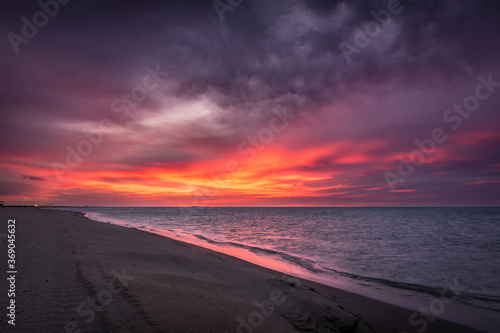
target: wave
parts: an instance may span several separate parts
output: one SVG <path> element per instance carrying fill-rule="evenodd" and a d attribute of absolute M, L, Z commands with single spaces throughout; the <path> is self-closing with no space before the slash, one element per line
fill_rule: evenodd
<path fill-rule="evenodd" d="M 351 279 L 359 281 L 359 280 L 384 285 L 395 288 L 423 293 L 438 297 L 451 297 L 450 292 L 461 302 L 475 306 L 500 312 L 500 297 L 496 296 L 488 295 L 477 293 L 468 292 L 461 290 L 457 290 L 456 285 L 454 288 L 452 282 L 448 281 L 449 287 L 443 286 L 439 287 L 435 287 L 412 283 L 389 280 L 390 279 L 369 277 L 341 271 L 322 266 L 326 270 L 333 272 L 336 274 L 347 277 Z"/>
<path fill-rule="evenodd" d="M 318 264 L 313 260 L 290 254 L 285 252 L 264 248 L 256 246 L 252 246 L 240 243 L 234 242 L 217 241 L 212 239 L 210 239 L 203 235 L 197 234 L 192 234 L 197 238 L 205 241 L 211 244 L 225 246 L 230 245 L 238 248 L 242 248 L 247 250 L 258 255 L 261 254 L 268 256 L 273 256 L 304 268 L 312 272 L 316 273 L 322 271 Z"/>

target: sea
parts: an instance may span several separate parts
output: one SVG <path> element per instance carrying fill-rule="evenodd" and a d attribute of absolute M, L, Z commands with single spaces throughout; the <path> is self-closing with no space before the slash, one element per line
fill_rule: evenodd
<path fill-rule="evenodd" d="M 63 207 L 69 210 L 83 212 L 91 219 L 156 233 L 234 256 L 253 263 L 301 278 L 311 280 L 414 310 L 431 323 L 434 316 L 469 325 L 487 332 L 497 332 L 500 328 L 500 208 L 474 207 L 387 207 L 366 207 L 362 208 L 344 207 Z M 415 323 L 415 333 L 423 327 Z"/>

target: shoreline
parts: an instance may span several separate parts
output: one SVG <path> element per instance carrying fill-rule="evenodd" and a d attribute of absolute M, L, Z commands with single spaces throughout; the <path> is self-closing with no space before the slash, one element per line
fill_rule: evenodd
<path fill-rule="evenodd" d="M 191 233 L 178 229 L 164 229 L 153 227 L 149 224 L 137 223 L 130 221 L 105 218 L 97 213 L 81 212 L 89 219 L 104 223 L 110 223 L 128 228 L 136 229 L 208 249 L 234 257 L 259 266 L 338 289 L 417 312 L 427 308 L 431 305 L 435 308 L 431 313 L 435 314 L 442 319 L 489 332 L 496 332 L 496 328 L 500 323 L 494 310 L 484 307 L 471 304 L 470 298 L 467 298 L 467 289 L 457 279 L 447 281 L 442 287 L 431 287 L 413 284 L 407 285 L 403 283 L 387 280 L 380 281 L 376 279 L 352 276 L 346 277 L 349 273 L 336 272 L 336 275 L 327 274 L 323 266 L 316 266 L 313 258 L 304 257 L 296 254 L 276 251 L 268 248 L 256 247 L 252 245 L 217 239 L 212 235 L 201 232 Z M 288 257 L 295 257 L 299 262 L 288 259 L 282 259 L 282 254 Z M 314 264 L 308 263 L 304 266 L 301 262 L 310 260 Z M 453 292 L 460 300 L 456 300 L 453 295 L 450 302 L 450 296 Z M 80 207 L 70 207 L 74 211 Z M 258 250 L 256 254 L 253 250 Z"/>
<path fill-rule="evenodd" d="M 121 332 L 127 327 L 133 327 L 132 332 L 148 331 L 237 332 L 296 332 L 309 330 L 334 329 L 350 332 L 415 332 L 424 326 L 424 321 L 411 325 L 410 321 L 413 311 L 319 283 L 294 277 L 221 253 L 143 230 L 105 223 L 86 218 L 83 213 L 60 210 L 41 210 L 33 208 L 4 208 L 0 210 L 1 219 L 16 218 L 20 273 L 17 321 L 24 332 L 37 331 L 41 322 L 53 331 L 76 331 L 79 327 L 99 331 Z M 425 332 L 480 332 L 475 329 L 440 319 L 425 320 Z M 2 317 L 0 323 L 6 332 L 13 331 Z M 95 299 L 95 306 L 84 302 L 89 299 Z"/>

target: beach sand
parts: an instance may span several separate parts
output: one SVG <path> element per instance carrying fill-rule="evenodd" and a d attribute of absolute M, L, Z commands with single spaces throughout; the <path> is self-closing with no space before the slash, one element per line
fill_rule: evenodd
<path fill-rule="evenodd" d="M 416 332 L 421 326 L 410 326 L 409 319 L 412 311 L 324 285 L 293 277 L 248 263 L 242 260 L 199 247 L 135 229 L 92 221 L 77 213 L 63 211 L 2 207 L 0 211 L 1 231 L 1 254 L 3 271 L 7 276 L 7 219 L 15 219 L 16 245 L 15 303 L 16 307 L 15 326 L 8 323 L 7 307 L 11 298 L 7 297 L 9 285 L 4 277 L 0 286 L 1 302 L 0 331 L 6 332 L 274 332 Z M 426 333 L 439 332 L 479 332 L 465 326 L 437 319 L 427 323 Z"/>

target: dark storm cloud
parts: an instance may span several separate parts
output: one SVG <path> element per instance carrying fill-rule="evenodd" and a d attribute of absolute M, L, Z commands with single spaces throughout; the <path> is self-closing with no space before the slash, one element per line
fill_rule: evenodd
<path fill-rule="evenodd" d="M 371 45 L 353 57 L 353 62 L 347 65 L 339 46 L 343 42 L 351 42 L 353 29 L 373 19 L 369 13 L 387 8 L 387 1 L 353 2 L 285 1 L 271 4 L 261 1 L 249 1 L 226 13 L 224 23 L 220 22 L 210 2 L 189 1 L 181 3 L 153 1 L 145 3 L 102 2 L 92 1 L 83 3 L 72 2 L 60 8 L 60 13 L 48 23 L 29 44 L 23 46 L 19 56 L 23 62 L 15 71 L 4 73 L 15 80 L 1 91 L 7 91 L 12 103 L 19 104 L 16 94 L 30 82 L 41 88 L 39 92 L 24 88 L 24 97 L 43 108 L 48 90 L 77 94 L 82 100 L 103 96 L 110 98 L 130 89 L 130 84 L 144 66 L 159 62 L 176 83 L 174 94 L 186 99 L 207 95 L 228 112 L 220 121 L 229 121 L 244 128 L 242 117 L 255 112 L 266 118 L 271 108 L 278 106 L 310 110 L 329 102 L 348 89 L 355 89 L 360 81 L 379 84 L 394 80 L 409 85 L 412 80 L 425 80 L 428 74 L 451 76 L 475 72 L 497 60 L 499 47 L 496 38 L 496 4 L 469 1 L 457 3 L 450 1 L 413 2 L 401 1 L 404 10 L 393 18 L 387 29 L 396 29 L 396 37 L 383 53 Z M 65 117 L 99 117 L 108 106 L 109 100 L 92 102 L 88 108 L 70 111 L 63 105 L 56 105 L 50 110 L 38 110 L 41 114 Z M 5 30 L 19 31 L 21 22 L 11 18 L 29 13 L 25 6 L 14 5 Z M 45 69 L 39 72 L 45 81 L 38 76 L 37 70 L 30 70 L 28 78 L 22 68 L 30 68 L 28 53 L 38 55 L 33 59 L 36 65 Z M 2 57 L 12 63 L 14 55 L 6 52 Z M 385 34 L 383 30 L 373 41 L 374 46 Z"/>
<path fill-rule="evenodd" d="M 339 159 L 359 150 L 370 159 L 382 159 L 415 149 L 413 139 L 426 137 L 435 126 L 444 126 L 441 114 L 455 102 L 460 102 L 475 88 L 477 76 L 491 74 L 500 81 L 498 30 L 499 4 L 489 1 L 401 1 L 402 8 L 370 43 L 347 61 L 340 46 L 343 42 L 354 45 L 353 34 L 374 19 L 371 13 L 387 9 L 388 1 L 336 1 L 316 0 L 248 1 L 224 13 L 224 22 L 220 21 L 211 1 L 70 1 L 26 44 L 20 44 L 18 54 L 14 52 L 7 36 L 10 31 L 20 35 L 23 15 L 30 20 L 40 8 L 37 1 L 0 3 L 0 30 L 4 35 L 0 44 L 0 111 L 2 152 L 7 157 L 30 155 L 47 163 L 64 160 L 67 145 L 74 147 L 83 138 L 82 131 L 93 129 L 104 117 L 113 120 L 116 131 L 105 134 L 103 141 L 79 167 L 84 170 L 132 170 L 141 166 L 164 166 L 168 168 L 183 168 L 192 162 L 209 161 L 237 152 L 239 143 L 268 125 L 276 109 L 297 113 L 297 123 L 309 128 L 297 135 L 285 133 L 283 146 L 298 150 L 344 140 L 351 143 L 333 152 L 287 169 L 295 171 L 345 173 L 341 180 L 354 187 L 365 181 L 377 187 L 383 183 L 382 165 L 365 161 L 340 164 Z M 450 139 L 446 149 L 470 157 L 468 161 L 449 161 L 419 168 L 420 176 L 407 181 L 421 189 L 434 183 L 423 176 L 444 170 L 461 175 L 494 178 L 499 161 L 494 156 L 496 141 L 478 141 L 474 147 L 464 147 Z M 169 76 L 124 121 L 110 109 L 112 102 L 142 82 L 147 66 L 157 66 Z M 467 123 L 469 129 L 478 123 L 498 124 L 497 93 Z M 211 109 L 211 115 L 203 117 L 189 109 L 176 108 L 201 100 Z M 159 116 L 176 112 L 186 118 L 170 123 Z M 382 142 L 364 149 L 370 140 Z M 39 176 L 22 176 L 33 180 Z M 354 174 L 367 175 L 353 179 Z"/>

